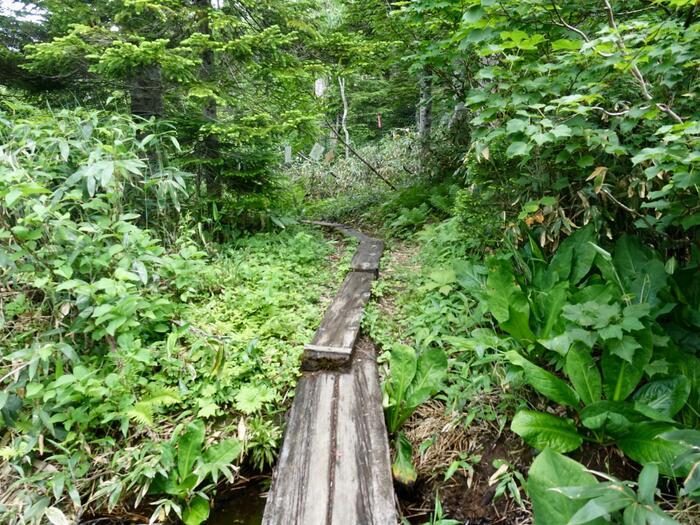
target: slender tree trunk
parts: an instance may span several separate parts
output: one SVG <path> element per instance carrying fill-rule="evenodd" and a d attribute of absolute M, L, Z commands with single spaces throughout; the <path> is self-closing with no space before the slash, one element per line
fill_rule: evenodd
<path fill-rule="evenodd" d="M 350 156 L 350 152 L 349 148 L 350 142 L 350 137 L 349 132 L 347 128 L 348 104 L 345 89 L 345 79 L 341 77 L 338 80 L 340 89 L 340 93 L 343 106 L 343 112 L 341 118 L 341 127 L 343 131 L 345 138 L 345 154 L 347 160 Z"/>
<path fill-rule="evenodd" d="M 420 83 L 420 94 L 419 105 L 417 115 L 417 127 L 421 151 L 420 156 L 421 168 L 426 161 L 430 148 L 430 139 L 432 124 L 432 78 L 429 70 L 426 66 L 421 74 Z"/>
<path fill-rule="evenodd" d="M 204 176 L 209 194 L 218 194 L 221 189 L 221 182 L 217 176 L 216 162 L 219 157 L 219 150 L 220 146 L 217 136 L 210 134 L 206 134 L 203 141 L 204 157 L 207 161 L 204 166 Z M 215 59 L 213 50 L 207 48 L 202 53 L 202 65 L 200 70 L 201 78 L 205 83 L 212 83 L 215 77 Z M 200 9 L 201 22 L 199 28 L 199 32 L 205 35 L 211 35 L 211 28 L 209 22 L 209 11 L 212 7 L 210 0 L 196 0 L 196 4 Z M 216 122 L 218 115 L 218 111 L 216 99 L 209 96 L 204 102 L 202 109 L 202 117 L 205 123 Z"/>

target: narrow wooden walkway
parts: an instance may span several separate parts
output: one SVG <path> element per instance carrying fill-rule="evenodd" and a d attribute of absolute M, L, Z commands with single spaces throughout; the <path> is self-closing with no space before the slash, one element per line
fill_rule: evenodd
<path fill-rule="evenodd" d="M 351 264 L 352 269 L 335 299 L 329 307 L 311 344 L 306 346 L 302 366 L 304 373 L 297 386 L 295 398 L 289 415 L 283 445 L 274 475 L 263 518 L 263 525 L 393 525 L 397 524 L 389 451 L 382 407 L 382 398 L 373 344 L 366 340 L 358 341 L 361 320 L 365 305 L 369 298 L 373 280 L 377 277 L 383 242 L 344 226 L 332 223 L 313 223 L 318 225 L 335 228 L 345 234 L 358 238 L 360 243 Z"/>

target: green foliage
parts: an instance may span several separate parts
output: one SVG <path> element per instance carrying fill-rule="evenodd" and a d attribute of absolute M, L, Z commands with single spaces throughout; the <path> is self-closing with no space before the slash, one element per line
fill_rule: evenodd
<path fill-rule="evenodd" d="M 221 473 L 231 482 L 234 478 L 234 471 L 232 465 L 239 457 L 243 451 L 243 446 L 237 439 L 231 438 L 223 440 L 208 448 L 204 449 L 205 433 L 205 424 L 200 420 L 190 421 L 178 436 L 177 432 L 164 447 L 160 463 L 161 468 L 148 489 L 154 494 L 166 494 L 179 503 L 174 509 L 182 509 L 180 516 L 185 525 L 199 525 L 209 516 L 209 503 L 205 495 L 205 488 L 199 485 L 209 476 L 215 484 Z"/>
<path fill-rule="evenodd" d="M 665 327 L 677 322 L 674 315 L 676 304 L 669 283 L 672 279 L 655 253 L 629 237 L 620 238 L 611 254 L 594 244 L 589 227 L 569 237 L 550 261 L 545 261 L 535 244 L 514 256 L 524 275 L 516 277 L 511 261 L 501 258 L 491 259 L 489 277 L 483 288 L 476 291 L 501 328 L 517 342 L 522 350 L 506 352 L 505 356 L 521 373 L 524 381 L 549 400 L 577 414 L 576 421 L 531 410 L 519 410 L 510 427 L 532 446 L 566 452 L 579 448 L 585 435 L 603 443 L 613 441 L 629 456 L 640 463 L 657 462 L 665 475 L 674 472 L 674 459 L 683 449 L 659 438 L 659 434 L 696 418 L 687 402 L 698 386 L 693 373 L 687 376 L 667 368 L 656 370 L 654 364 L 695 361 L 696 357 L 679 348 Z M 542 362 L 554 363 L 563 373 L 565 380 L 533 362 L 533 358 Z M 686 407 L 686 416 L 674 419 Z"/>
<path fill-rule="evenodd" d="M 494 500 L 497 500 L 507 494 L 522 508 L 524 508 L 524 504 L 520 490 L 526 486 L 526 482 L 522 474 L 514 468 L 511 464 L 504 460 L 500 459 L 493 460 L 493 466 L 496 470 L 489 479 L 489 485 L 495 485 Z"/>
<path fill-rule="evenodd" d="M 582 487 L 596 486 L 596 479 L 579 463 L 546 447 L 535 459 L 528 472 L 527 489 L 531 502 L 536 524 L 559 523 L 565 524 L 585 505 L 582 501 L 570 499 L 553 489 L 560 487 L 576 485 Z"/>
<path fill-rule="evenodd" d="M 580 464 L 575 461 L 549 449 L 545 449 L 535 460 L 530 469 L 528 479 L 528 492 L 532 501 L 535 524 L 558 523 L 573 525 L 613 523 L 629 525 L 662 524 L 674 525 L 678 523 L 663 512 L 655 502 L 659 472 L 657 464 L 649 463 L 640 472 L 635 492 L 633 482 L 621 482 L 611 477 L 605 482 L 599 482 Z"/>
<path fill-rule="evenodd" d="M 209 500 L 221 478 L 232 481 L 244 460 L 261 469 L 273 462 L 281 435 L 276 416 L 298 375 L 298 357 L 320 314 L 318 300 L 333 277 L 325 258 L 329 247 L 319 236 L 298 228 L 239 240 L 235 245 L 209 246 L 209 254 L 197 248 L 186 226 L 176 227 L 178 201 L 185 195 L 184 173 L 167 166 L 156 172 L 144 159 L 154 149 L 163 158 L 178 145 L 171 132 L 105 112 L 75 111 L 45 112 L 12 101 L 0 115 L 0 201 L 0 277 L 2 281 L 0 326 L 2 391 L 0 395 L 1 471 L 8 497 L 19 503 L 0 511 L 3 523 L 39 522 L 44 518 L 58 520 L 100 510 L 111 512 L 124 502 L 138 506 L 148 492 L 157 500 L 155 517 L 176 513 L 187 523 L 201 523 L 208 514 Z M 164 243 L 153 226 L 171 231 Z"/>
<path fill-rule="evenodd" d="M 483 186 L 476 191 L 485 192 L 493 187 L 523 203 L 547 195 L 556 200 L 548 209 L 532 215 L 528 229 L 544 244 L 556 245 L 558 239 L 574 230 L 574 218 L 608 225 L 611 231 L 638 229 L 656 235 L 692 238 L 697 219 L 697 185 L 693 185 L 697 156 L 697 107 L 691 102 L 697 89 L 693 70 L 699 50 L 698 26 L 692 8 L 668 8 L 660 3 L 649 9 L 636 9 L 646 4 L 584 6 L 570 2 L 529 1 L 456 3 L 422 0 L 404 5 L 400 14 L 403 24 L 421 34 L 412 57 L 416 71 L 428 65 L 439 73 L 434 77 L 447 94 L 464 103 L 470 119 L 470 148 L 476 157 L 468 161 L 467 181 Z M 678 99 L 674 94 L 680 91 L 687 95 Z"/>
<path fill-rule="evenodd" d="M 162 517 L 175 512 L 189 525 L 206 519 L 217 478 L 233 476 L 233 460 L 263 468 L 272 463 L 281 438 L 278 413 L 296 379 L 298 354 L 318 315 L 317 298 L 329 279 L 322 241 L 293 225 L 298 212 L 334 219 L 352 217 L 383 231 L 401 248 L 416 242 L 421 251 L 376 291 L 397 302 L 390 316 L 374 303 L 364 320 L 390 368 L 383 385 L 388 429 L 395 434 L 421 403 L 436 396 L 468 423 L 476 417 L 506 425 L 542 452 L 531 468 L 529 490 L 538 523 L 666 522 L 653 503 L 657 474 L 685 476 L 685 494 L 697 495 L 697 408 L 700 404 L 700 288 L 697 72 L 700 38 L 696 7 L 686 0 L 589 4 L 544 0 L 302 2 L 259 0 L 238 4 L 158 0 L 94 3 L 39 1 L 41 21 L 0 15 L 0 81 L 17 91 L 0 88 L 0 334 L 2 345 L 2 472 L 25 515 L 5 509 L 7 520 L 61 522 L 99 506 L 111 509 L 131 497 L 137 505 L 150 487 Z M 632 482 L 597 483 L 581 467 L 551 450 L 574 451 L 585 441 L 615 447 L 644 467 L 635 493 Z M 336 80 L 345 79 L 350 142 L 361 157 L 400 190 L 393 193 L 368 165 L 327 135 L 343 111 Z M 288 185 L 278 176 L 283 144 L 304 153 L 317 141 L 329 152 L 323 161 L 293 161 Z M 146 123 L 102 110 L 39 110 L 17 100 L 46 100 L 54 107 L 120 108 L 157 117 Z M 410 132 L 419 99 L 433 114 L 432 140 Z M 507 468 L 497 486 L 518 500 L 517 477 Z M 400 469 L 412 476 L 408 443 L 399 434 Z M 311 86 L 321 76 L 329 86 L 326 95 L 314 99 Z M 244 231 L 286 230 L 242 239 Z M 446 523 L 438 499 L 433 521 Z"/>
<path fill-rule="evenodd" d="M 402 344 L 395 344 L 391 350 L 390 359 L 391 375 L 384 384 L 385 409 L 387 416 L 387 425 L 389 432 L 393 433 L 397 431 L 403 422 L 408 419 L 415 409 L 440 389 L 447 372 L 447 359 L 443 350 L 431 346 L 420 352 L 416 352 L 413 348 Z"/>
<path fill-rule="evenodd" d="M 41 95 L 53 103 L 75 105 L 77 97 L 84 106 L 97 107 L 114 104 L 120 107 L 129 106 L 132 113 L 168 119 L 176 123 L 182 149 L 179 155 L 182 167 L 196 174 L 197 206 L 193 206 L 197 219 L 205 219 L 210 203 L 235 199 L 237 193 L 269 192 L 277 179 L 275 168 L 280 159 L 280 143 L 284 140 L 306 145 L 317 128 L 315 117 L 317 107 L 308 88 L 319 68 L 317 63 L 299 61 L 298 51 L 317 36 L 315 28 L 302 19 L 312 18 L 308 3 L 256 1 L 244 9 L 228 4 L 217 6 L 199 2 L 154 1 L 123 2 L 86 6 L 63 2 L 40 2 L 46 22 L 42 24 L 45 33 L 16 52 L 23 75 L 43 84 Z"/>
<path fill-rule="evenodd" d="M 684 481 L 684 487 L 683 489 L 686 494 L 696 498 L 700 496 L 700 431 L 696 430 L 675 430 L 661 435 L 661 438 L 683 445 L 687 449 L 676 458 L 676 462 L 674 466 L 679 467 L 683 465 L 690 464 L 689 474 Z"/>
<path fill-rule="evenodd" d="M 655 496 L 659 473 L 657 465 L 649 462 L 640 472 L 636 492 L 631 488 L 632 482 L 621 482 L 613 478 L 609 481 L 592 485 L 561 487 L 549 489 L 574 501 L 585 502 L 568 520 L 567 525 L 580 525 L 600 522 L 605 523 L 623 523 L 627 525 L 645 525 L 649 524 L 670 525 L 678 525 L 677 521 L 669 517 L 655 502 Z"/>
<path fill-rule="evenodd" d="M 402 433 L 398 433 L 395 440 L 395 459 L 392 465 L 392 473 L 394 480 L 406 487 L 412 487 L 415 483 L 417 479 L 417 473 L 412 461 L 413 453 L 411 442 Z"/>
<path fill-rule="evenodd" d="M 328 155 L 338 157 L 332 161 L 315 161 L 308 159 L 301 162 L 294 162 L 289 168 L 292 179 L 299 184 L 308 200 L 305 204 L 305 211 L 309 215 L 327 220 L 342 221 L 361 214 L 366 222 L 377 222 L 376 208 L 394 200 L 395 196 L 387 185 L 383 182 L 356 155 L 351 155 L 347 158 L 342 155 L 342 144 L 337 144 L 333 150 L 333 143 L 327 143 Z M 380 141 L 355 148 L 359 155 L 378 171 L 383 177 L 400 187 L 414 181 L 417 162 L 416 156 L 412 149 L 415 134 L 402 130 L 398 130 L 384 136 Z"/>

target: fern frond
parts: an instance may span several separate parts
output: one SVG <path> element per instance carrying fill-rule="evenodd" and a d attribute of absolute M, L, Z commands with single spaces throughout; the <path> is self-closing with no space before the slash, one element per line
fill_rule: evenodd
<path fill-rule="evenodd" d="M 132 419 L 143 425 L 152 426 L 153 424 L 153 416 L 152 405 L 147 403 L 142 402 L 138 402 L 130 409 L 126 413 L 130 419 Z"/>

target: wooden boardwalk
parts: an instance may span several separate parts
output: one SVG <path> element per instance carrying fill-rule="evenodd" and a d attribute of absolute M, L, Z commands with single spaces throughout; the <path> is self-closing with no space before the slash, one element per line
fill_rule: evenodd
<path fill-rule="evenodd" d="M 306 346 L 302 366 L 306 371 L 298 383 L 293 404 L 289 414 L 283 445 L 275 471 L 263 518 L 263 525 L 393 525 L 397 523 L 388 443 L 382 406 L 382 398 L 373 346 L 368 340 L 357 341 L 365 304 L 369 298 L 373 280 L 377 277 L 383 242 L 344 226 L 331 223 L 314 223 L 323 226 L 332 227 L 361 240 L 351 265 L 352 269 L 335 299 L 329 307 L 311 344 Z"/>

